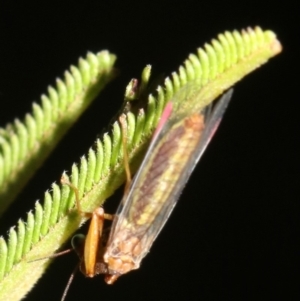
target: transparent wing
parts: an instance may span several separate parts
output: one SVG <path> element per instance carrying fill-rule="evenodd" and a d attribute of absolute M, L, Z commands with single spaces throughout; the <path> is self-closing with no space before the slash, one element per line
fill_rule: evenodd
<path fill-rule="evenodd" d="M 155 135 L 148 149 L 144 159 L 137 173 L 128 193 L 121 202 L 117 212 L 117 218 L 114 220 L 107 246 L 107 252 L 113 252 L 114 241 L 117 236 L 120 241 L 120 233 L 127 233 L 121 236 L 123 241 L 129 240 L 135 237 L 139 244 L 139 251 L 134 254 L 137 267 L 142 258 L 146 255 L 152 244 L 164 225 L 173 209 L 185 184 L 216 130 L 221 120 L 232 94 L 232 89 L 223 95 L 218 101 L 212 111 L 205 115 L 205 111 L 195 113 L 191 115 L 178 118 L 174 117 L 165 123 Z"/>

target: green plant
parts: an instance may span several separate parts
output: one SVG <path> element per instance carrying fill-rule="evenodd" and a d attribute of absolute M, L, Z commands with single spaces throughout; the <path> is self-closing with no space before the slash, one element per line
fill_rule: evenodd
<path fill-rule="evenodd" d="M 128 139 L 127 144 L 131 170 L 136 170 L 167 101 L 176 95 L 177 105 L 187 107 L 189 97 L 196 97 L 199 102 L 194 103 L 199 109 L 209 104 L 223 92 L 247 74 L 281 51 L 281 46 L 274 33 L 256 28 L 242 31 L 226 32 L 199 49 L 196 54 L 191 54 L 178 71 L 165 79 L 163 86 L 157 86 L 155 93 L 148 95 L 147 89 L 152 67 L 148 66 L 143 70 L 140 86 L 135 79 L 129 83 L 125 95 L 126 102 L 121 111 L 126 113 Z M 18 192 L 31 177 L 33 173 L 42 163 L 59 140 L 92 99 L 113 76 L 113 65 L 115 57 L 107 52 L 103 52 L 97 55 L 89 54 L 86 60 L 80 60 L 79 68 L 71 67 L 71 72 L 66 72 L 65 82 L 58 81 L 56 89 L 49 87 L 47 96 L 42 96 L 42 105 L 33 104 L 33 113 L 26 115 L 23 121 L 17 120 L 0 131 L 0 212 L 4 212 Z M 28 261 L 52 254 L 85 222 L 86 218 L 80 216 L 74 207 L 74 195 L 67 185 L 53 184 L 51 193 L 47 191 L 44 197 L 43 205 L 37 202 L 33 213 L 29 211 L 26 223 L 19 219 L 16 229 L 10 228 L 8 242 L 1 236 L 0 240 L 0 300 L 20 300 L 28 292 L 50 263 L 51 259 L 28 263 Z M 70 178 L 72 183 L 78 188 L 83 211 L 91 212 L 100 205 L 124 182 L 124 170 L 122 162 L 121 131 L 118 122 L 114 122 L 112 133 L 103 135 L 81 160 L 78 165 L 73 164 Z M 180 93 L 183 87 L 192 84 L 193 88 L 186 93 Z M 21 284 L 17 287 L 13 286 L 16 281 Z"/>

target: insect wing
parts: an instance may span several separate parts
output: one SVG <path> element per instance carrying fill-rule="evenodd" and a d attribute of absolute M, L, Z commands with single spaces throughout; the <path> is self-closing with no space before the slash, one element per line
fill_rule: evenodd
<path fill-rule="evenodd" d="M 161 211 L 156 217 L 153 223 L 149 225 L 146 235 L 149 239 L 149 244 L 145 250 L 144 256 L 146 255 L 157 236 L 160 232 L 170 215 L 181 193 L 191 174 L 204 152 L 216 131 L 220 123 L 228 105 L 233 93 L 233 89 L 229 89 L 215 104 L 212 104 L 203 110 L 205 127 L 201 134 L 196 147 L 189 157 L 176 183 L 174 183 L 172 192 L 164 202 L 164 206 L 162 206 Z M 133 183 L 131 190 L 132 194 L 139 185 L 138 180 L 139 174 L 147 170 L 147 162 L 154 148 L 158 146 L 159 142 L 168 132 L 172 126 L 167 123 L 150 146 L 136 178 L 137 184 Z M 131 197 L 128 194 L 128 199 Z"/>
<path fill-rule="evenodd" d="M 213 112 L 209 113 L 205 117 L 205 113 L 198 112 L 180 119 L 173 118 L 169 121 L 165 122 L 156 133 L 148 149 L 144 159 L 134 180 L 127 195 L 123 199 L 118 209 L 117 216 L 114 221 L 108 242 L 105 257 L 116 256 L 124 257 L 124 253 L 132 259 L 133 265 L 132 269 L 138 268 L 141 260 L 146 255 L 155 239 L 164 225 L 172 211 L 185 184 L 212 137 L 218 126 L 232 94 L 230 90 L 221 98 L 215 106 Z M 126 253 L 126 244 L 131 246 Z M 118 252 L 122 249 L 124 252 Z"/>
<path fill-rule="evenodd" d="M 205 150 L 216 131 L 217 130 L 220 123 L 231 98 L 233 93 L 233 89 L 230 89 L 220 98 L 214 106 L 213 110 L 208 112 L 206 115 L 205 128 L 198 146 L 196 152 L 198 155 L 195 165 L 198 162 Z M 210 109 L 212 105 L 213 104 L 209 105 Z"/>

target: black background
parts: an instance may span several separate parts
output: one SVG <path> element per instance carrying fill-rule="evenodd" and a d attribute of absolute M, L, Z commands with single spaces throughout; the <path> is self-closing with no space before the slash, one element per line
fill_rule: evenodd
<path fill-rule="evenodd" d="M 79 56 L 85 56 L 87 51 L 109 50 L 118 56 L 117 66 L 122 73 L 92 105 L 61 143 L 7 213 L 1 223 L 1 234 L 5 236 L 10 226 L 15 225 L 20 215 L 24 218 L 51 183 L 58 180 L 63 170 L 69 170 L 72 163 L 80 158 L 90 146 L 98 132 L 105 126 L 121 105 L 125 86 L 132 77 L 138 77 L 145 64 L 152 64 L 155 74 L 174 72 L 189 54 L 222 31 L 257 25 L 275 31 L 283 45 L 283 53 L 236 85 L 234 96 L 220 128 L 187 185 L 173 214 L 139 270 L 122 277 L 114 286 L 106 286 L 101 276 L 89 280 L 78 274 L 71 287 L 67 300 L 170 300 L 270 300 L 276 298 L 280 300 L 296 300 L 297 289 L 296 244 L 298 239 L 296 222 L 299 197 L 298 182 L 299 158 L 296 148 L 296 131 L 298 123 L 298 112 L 296 108 L 299 66 L 295 41 L 299 39 L 298 7 L 291 5 L 291 1 L 256 2 L 210 1 L 85 1 L 67 1 L 2 3 L 0 9 L 0 122 L 1 126 L 17 117 L 22 118 L 31 108 L 31 102 L 39 99 L 49 85 L 72 64 L 76 64 Z M 56 260 L 25 300 L 59 300 L 68 278 L 77 261 L 74 254 Z M 114 197 L 115 201 L 120 198 L 121 192 Z"/>

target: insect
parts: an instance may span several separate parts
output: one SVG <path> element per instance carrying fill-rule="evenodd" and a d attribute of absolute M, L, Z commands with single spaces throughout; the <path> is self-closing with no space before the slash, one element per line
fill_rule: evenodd
<path fill-rule="evenodd" d="M 184 108 L 176 105 L 176 99 L 167 104 L 142 163 L 135 177 L 128 187 L 114 217 L 105 214 L 103 208 L 96 209 L 92 214 L 81 212 L 77 189 L 69 183 L 64 182 L 75 191 L 78 211 L 92 217 L 91 224 L 83 248 L 77 248 L 77 253 L 81 259 L 80 266 L 81 271 L 88 277 L 92 277 L 98 274 L 105 274 L 105 283 L 112 284 L 122 275 L 139 268 L 141 262 L 148 252 L 157 236 L 165 224 L 173 209 L 185 184 L 216 130 L 220 122 L 232 95 L 231 89 L 218 100 L 213 109 L 209 106 L 205 106 L 195 109 L 192 102 L 196 99 L 191 99 L 191 105 Z M 104 219 L 113 219 L 110 235 L 104 248 L 100 246 Z M 73 277 L 72 275 L 63 296 L 63 300 Z M 128 161 L 126 169 L 126 152 L 124 152 L 125 162 L 125 167 L 128 175 Z M 122 127 L 124 138 L 126 133 L 124 127 Z M 195 94 L 190 96 L 196 98 Z"/>
<path fill-rule="evenodd" d="M 108 241 L 103 256 L 103 260 L 107 265 L 105 280 L 108 284 L 112 284 L 118 277 L 132 270 L 139 268 L 141 261 L 149 251 L 154 241 L 166 222 L 174 207 L 185 184 L 216 130 L 231 97 L 232 91 L 231 89 L 220 98 L 213 111 L 208 108 L 187 115 L 183 114 L 177 116 L 173 109 L 173 105 L 170 101 L 166 107 L 143 161 L 128 191 L 124 196 L 120 204 L 113 222 Z"/>

